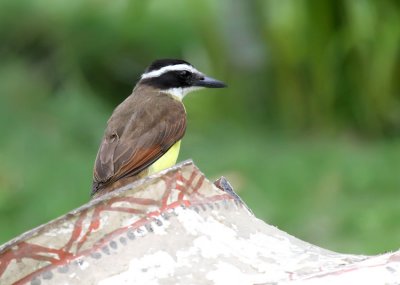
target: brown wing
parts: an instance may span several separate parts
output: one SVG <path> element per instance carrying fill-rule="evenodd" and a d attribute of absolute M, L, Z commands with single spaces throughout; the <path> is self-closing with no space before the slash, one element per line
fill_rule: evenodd
<path fill-rule="evenodd" d="M 92 194 L 122 178 L 136 175 L 149 166 L 164 154 L 178 141 L 183 137 L 186 127 L 186 113 L 182 103 L 164 94 L 153 91 L 144 93 L 142 89 L 139 97 L 135 93 L 126 99 L 122 104 L 118 106 L 109 120 L 107 128 L 98 152 L 94 167 L 93 184 Z"/>

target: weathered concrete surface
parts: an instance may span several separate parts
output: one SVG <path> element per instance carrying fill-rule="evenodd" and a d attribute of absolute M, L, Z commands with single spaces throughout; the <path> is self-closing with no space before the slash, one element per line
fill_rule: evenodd
<path fill-rule="evenodd" d="M 400 284 L 400 252 L 373 257 L 340 254 L 323 249 L 297 239 L 255 218 L 251 213 L 230 190 L 226 181 L 219 181 L 220 190 L 212 183 L 189 161 L 100 198 L 60 218 L 27 233 L 0 247 L 0 284 L 106 284 L 224 284 L 237 285 L 256 284 Z"/>

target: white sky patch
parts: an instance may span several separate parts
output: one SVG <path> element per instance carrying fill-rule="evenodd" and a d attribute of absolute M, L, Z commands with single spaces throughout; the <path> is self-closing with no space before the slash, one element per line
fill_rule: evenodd
<path fill-rule="evenodd" d="M 191 66 L 186 64 L 178 64 L 176 65 L 171 65 L 163 67 L 157 70 L 155 70 L 145 73 L 141 76 L 141 79 L 145 79 L 149 78 L 158 77 L 163 74 L 170 71 L 189 71 L 189 72 L 201 74 L 198 70 Z"/>

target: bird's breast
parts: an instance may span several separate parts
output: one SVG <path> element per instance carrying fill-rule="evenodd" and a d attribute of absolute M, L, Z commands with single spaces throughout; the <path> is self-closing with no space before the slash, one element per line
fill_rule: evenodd
<path fill-rule="evenodd" d="M 148 175 L 161 171 L 175 165 L 179 154 L 180 148 L 181 140 L 177 142 L 162 156 L 149 167 L 149 171 Z"/>

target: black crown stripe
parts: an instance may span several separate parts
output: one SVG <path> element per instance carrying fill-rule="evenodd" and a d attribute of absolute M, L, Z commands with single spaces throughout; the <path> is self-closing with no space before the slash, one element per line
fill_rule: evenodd
<path fill-rule="evenodd" d="M 145 73 L 150 72 L 156 70 L 157 70 L 166 66 L 169 66 L 181 64 L 186 64 L 190 66 L 192 66 L 191 64 L 186 61 L 179 59 L 160 59 L 155 61 L 146 69 Z"/>

